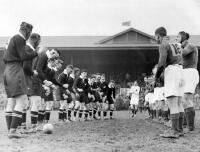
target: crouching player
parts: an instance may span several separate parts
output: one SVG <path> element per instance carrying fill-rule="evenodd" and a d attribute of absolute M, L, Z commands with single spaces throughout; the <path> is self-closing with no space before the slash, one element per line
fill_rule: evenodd
<path fill-rule="evenodd" d="M 85 119 L 83 119 L 84 121 L 87 120 L 88 113 L 89 101 L 88 96 L 89 90 L 89 86 L 87 76 L 87 71 L 88 70 L 84 69 L 82 70 L 81 71 L 80 76 L 76 79 L 73 86 L 74 90 L 76 93 L 76 97 L 78 97 L 76 102 L 75 103 L 75 110 L 79 110 L 79 114 L 78 119 L 80 121 L 82 117 L 84 110 L 85 112 Z"/>
<path fill-rule="evenodd" d="M 72 86 L 73 88 L 73 78 L 69 75 L 71 74 L 73 70 L 73 66 L 71 65 L 67 65 L 67 66 L 61 74 L 60 74 L 58 79 L 61 86 L 60 87 L 60 91 L 61 97 L 59 113 L 59 121 L 64 121 L 66 120 L 64 119 L 68 119 L 66 121 L 68 122 L 72 121 L 71 120 L 71 107 L 72 109 L 71 105 L 72 99 L 71 93 L 73 92 Z M 66 107 L 69 110 L 69 111 L 66 111 Z M 68 112 L 68 114 L 66 113 Z"/>
<path fill-rule="evenodd" d="M 137 83 L 137 81 L 135 81 L 131 87 L 129 91 L 130 97 L 131 95 L 130 107 L 132 111 L 132 116 L 133 118 L 136 114 L 138 109 L 139 97 L 140 88 Z"/>

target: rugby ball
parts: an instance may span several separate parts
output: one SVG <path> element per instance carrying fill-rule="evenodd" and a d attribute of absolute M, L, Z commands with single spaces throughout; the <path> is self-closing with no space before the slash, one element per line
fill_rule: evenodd
<path fill-rule="evenodd" d="M 47 125 L 46 123 L 43 127 L 43 132 L 46 134 L 52 134 L 54 129 L 53 125 L 49 123 Z"/>

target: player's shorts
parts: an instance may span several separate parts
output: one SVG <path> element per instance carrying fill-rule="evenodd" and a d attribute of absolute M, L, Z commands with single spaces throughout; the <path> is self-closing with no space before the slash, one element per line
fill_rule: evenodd
<path fill-rule="evenodd" d="M 80 102 L 83 103 L 88 104 L 89 103 L 89 99 L 87 94 L 83 93 L 81 93 L 80 96 Z"/>
<path fill-rule="evenodd" d="M 95 99 L 94 102 L 99 102 L 101 99 L 100 94 L 97 92 L 95 92 L 94 95 Z"/>
<path fill-rule="evenodd" d="M 31 95 L 37 96 L 41 96 L 42 97 L 44 92 L 42 86 L 42 84 L 39 78 L 35 76 L 33 77 L 32 78 L 32 83 L 30 91 L 31 89 Z"/>
<path fill-rule="evenodd" d="M 133 109 L 137 109 L 138 105 L 134 104 L 130 104 L 130 108 Z"/>
<path fill-rule="evenodd" d="M 112 98 L 107 98 L 108 104 L 114 104 L 114 102 Z"/>
<path fill-rule="evenodd" d="M 31 91 L 32 87 L 32 80 L 31 76 L 25 74 L 25 78 L 27 87 L 27 96 L 31 96 L 32 94 L 32 89 Z"/>
<path fill-rule="evenodd" d="M 27 94 L 27 87 L 24 72 L 22 67 L 22 63 L 18 62 L 13 62 L 15 63 L 7 63 L 5 67 L 3 78 L 4 78 L 4 84 L 6 93 L 8 98 L 17 97 L 15 96 L 23 95 Z"/>
<path fill-rule="evenodd" d="M 183 94 L 183 70 L 181 65 L 175 64 L 177 65 L 170 65 L 167 67 L 165 69 L 164 76 L 165 74 L 164 81 L 164 89 L 165 97 L 176 96 L 182 96 Z"/>
<path fill-rule="evenodd" d="M 132 96 L 131 99 L 130 104 L 133 104 L 138 105 L 139 101 L 139 96 L 138 95 L 136 96 Z"/>
<path fill-rule="evenodd" d="M 45 92 L 43 96 L 45 101 L 46 102 L 53 101 L 54 100 L 53 97 L 53 90 L 51 88 L 50 93 L 49 95 L 45 95 Z"/>
<path fill-rule="evenodd" d="M 187 69 L 183 69 L 184 81 L 184 93 L 195 93 L 196 86 L 198 85 L 199 81 L 199 74 L 197 70 L 198 69 L 192 68 L 185 68 Z"/>

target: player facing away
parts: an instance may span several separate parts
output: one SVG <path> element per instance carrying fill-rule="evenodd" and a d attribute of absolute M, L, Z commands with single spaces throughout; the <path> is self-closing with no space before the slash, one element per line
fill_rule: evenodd
<path fill-rule="evenodd" d="M 11 38 L 6 50 L 5 51 L 3 56 L 3 60 L 5 64 L 4 77 L 4 83 L 5 89 L 8 99 L 8 100 L 5 111 L 6 113 L 6 120 L 8 131 L 9 131 L 8 136 L 10 138 L 20 138 L 21 134 L 16 131 L 17 128 L 20 124 L 22 120 L 22 115 L 25 103 L 29 102 L 28 101 L 27 93 L 27 89 L 25 77 L 23 69 L 23 61 L 31 59 L 37 56 L 37 53 L 32 51 L 28 52 L 25 51 L 26 41 L 29 38 L 32 31 L 33 26 L 30 24 L 25 22 L 21 22 L 19 33 L 15 35 Z"/>
<path fill-rule="evenodd" d="M 195 127 L 194 126 L 195 113 L 194 106 L 194 100 L 193 102 L 195 90 L 199 82 L 199 74 L 197 70 L 198 58 L 198 51 L 197 47 L 192 44 L 188 42 L 189 36 L 189 34 L 183 31 L 179 32 L 179 33 L 177 37 L 177 41 L 180 43 L 182 48 L 181 48 L 183 59 L 183 67 L 184 85 L 184 89 L 183 104 L 185 112 L 186 119 L 188 131 L 193 131 Z"/>
<path fill-rule="evenodd" d="M 180 113 L 184 111 L 182 103 L 180 99 L 183 94 L 183 73 L 182 75 L 183 69 L 181 64 L 182 56 L 180 50 L 174 45 L 169 43 L 169 40 L 167 36 L 167 32 L 165 28 L 164 27 L 160 27 L 156 29 L 155 34 L 157 42 L 159 45 L 159 60 L 157 69 L 155 77 L 157 82 L 160 77 L 161 74 L 164 70 L 164 90 L 165 96 L 167 99 L 170 111 L 170 117 L 172 124 L 172 126 L 170 130 L 166 130 L 163 134 L 159 135 L 162 137 L 171 138 L 178 138 L 180 134 L 181 135 L 182 135 L 181 130 L 181 128 L 179 128 L 179 119 L 181 119 L 180 114 Z"/>
<path fill-rule="evenodd" d="M 130 105 L 130 107 L 132 112 L 132 116 L 133 118 L 136 114 L 137 112 L 138 102 L 139 104 L 139 99 L 140 87 L 138 85 L 137 81 L 134 81 L 134 82 L 129 91 L 129 95 L 131 96 Z"/>

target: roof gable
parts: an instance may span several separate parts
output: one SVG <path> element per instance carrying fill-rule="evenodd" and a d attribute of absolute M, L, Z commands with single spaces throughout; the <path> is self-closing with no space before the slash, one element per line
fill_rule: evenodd
<path fill-rule="evenodd" d="M 98 42 L 98 44 L 154 44 L 156 42 L 154 37 L 148 34 L 133 28 L 130 28 L 126 30 L 112 36 L 106 38 Z"/>

